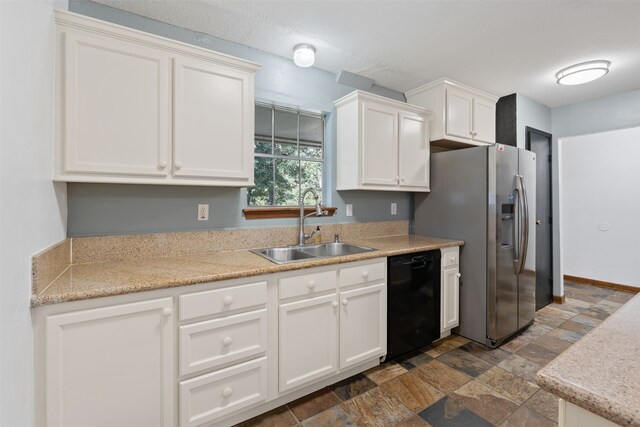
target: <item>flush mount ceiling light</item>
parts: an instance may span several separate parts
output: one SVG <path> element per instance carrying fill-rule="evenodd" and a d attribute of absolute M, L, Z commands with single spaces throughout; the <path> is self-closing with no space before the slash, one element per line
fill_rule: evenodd
<path fill-rule="evenodd" d="M 577 85 L 589 82 L 597 79 L 607 74 L 609 70 L 610 62 L 603 60 L 597 60 L 580 63 L 563 69 L 556 73 L 557 83 L 563 85 Z"/>
<path fill-rule="evenodd" d="M 300 67 L 306 68 L 312 66 L 315 60 L 315 49 L 313 45 L 307 44 L 299 44 L 294 47 L 293 52 L 293 59 L 295 64 Z"/>

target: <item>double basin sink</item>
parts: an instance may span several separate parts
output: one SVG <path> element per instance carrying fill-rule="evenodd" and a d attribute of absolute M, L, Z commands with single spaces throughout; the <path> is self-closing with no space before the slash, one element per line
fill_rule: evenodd
<path fill-rule="evenodd" d="M 335 242 L 337 243 L 328 243 L 312 245 L 281 247 L 257 249 L 250 251 L 278 264 L 306 261 L 317 259 L 341 256 L 357 254 L 374 251 L 377 249 L 346 243 Z"/>

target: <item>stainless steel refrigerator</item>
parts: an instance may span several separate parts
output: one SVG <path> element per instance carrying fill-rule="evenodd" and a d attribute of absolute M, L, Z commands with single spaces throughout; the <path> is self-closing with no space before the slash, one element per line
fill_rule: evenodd
<path fill-rule="evenodd" d="M 526 150 L 496 144 L 488 147 L 471 148 L 431 154 L 431 192 L 414 195 L 415 206 L 413 228 L 415 234 L 464 240 L 460 257 L 460 325 L 454 332 L 475 341 L 494 347 L 501 345 L 505 340 L 533 322 L 535 307 L 535 154 Z"/>

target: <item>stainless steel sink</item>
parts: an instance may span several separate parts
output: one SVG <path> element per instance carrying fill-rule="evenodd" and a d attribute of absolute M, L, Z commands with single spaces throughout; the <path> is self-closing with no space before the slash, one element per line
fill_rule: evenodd
<path fill-rule="evenodd" d="M 323 244 L 301 247 L 299 250 L 306 253 L 311 254 L 315 257 L 321 258 L 356 254 L 374 251 L 376 249 L 345 243 L 327 243 Z"/>
<path fill-rule="evenodd" d="M 305 261 L 307 260 L 332 257 L 356 254 L 374 251 L 377 249 L 345 243 L 324 243 L 326 244 L 298 246 L 257 249 L 250 251 L 275 263 L 280 264 Z"/>
<path fill-rule="evenodd" d="M 313 255 L 303 252 L 295 248 L 283 247 L 285 248 L 271 248 L 256 250 L 251 251 L 262 256 L 267 259 L 275 263 L 279 264 L 300 261 L 307 260 L 314 257 Z"/>

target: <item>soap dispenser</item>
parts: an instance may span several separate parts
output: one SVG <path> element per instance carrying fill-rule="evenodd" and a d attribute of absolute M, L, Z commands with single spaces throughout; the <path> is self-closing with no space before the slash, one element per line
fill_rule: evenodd
<path fill-rule="evenodd" d="M 314 235 L 315 233 L 314 242 L 315 244 L 319 244 L 322 243 L 322 235 L 321 233 L 320 226 L 317 226 Z"/>

